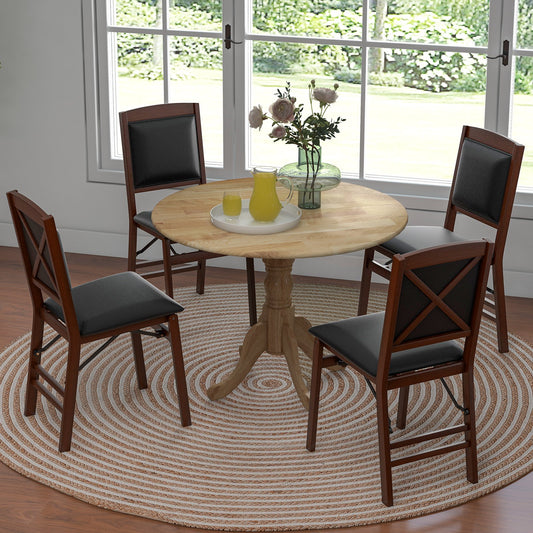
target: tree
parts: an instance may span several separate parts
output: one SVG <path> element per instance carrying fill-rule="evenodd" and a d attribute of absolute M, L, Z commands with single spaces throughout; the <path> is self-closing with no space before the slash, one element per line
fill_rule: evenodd
<path fill-rule="evenodd" d="M 373 40 L 384 40 L 385 21 L 387 14 L 387 7 L 388 0 L 376 0 L 375 9 L 375 21 L 372 36 Z M 384 71 L 384 54 L 383 49 L 375 47 L 369 48 L 369 72 L 378 73 Z"/>

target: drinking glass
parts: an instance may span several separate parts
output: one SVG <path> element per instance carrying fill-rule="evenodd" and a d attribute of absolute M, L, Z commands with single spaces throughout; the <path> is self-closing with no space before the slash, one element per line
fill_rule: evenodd
<path fill-rule="evenodd" d="M 241 212 L 242 206 L 242 202 L 241 197 L 239 193 L 234 191 L 225 191 L 223 195 L 223 203 L 222 201 L 223 212 L 226 217 L 231 220 L 236 220 L 239 216 Z"/>

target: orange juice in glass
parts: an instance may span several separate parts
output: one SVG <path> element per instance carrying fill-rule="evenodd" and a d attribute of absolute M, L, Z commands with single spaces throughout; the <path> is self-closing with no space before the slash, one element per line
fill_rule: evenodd
<path fill-rule="evenodd" d="M 232 191 L 225 191 L 223 197 L 223 203 L 222 201 L 223 212 L 225 216 L 231 219 L 236 219 L 240 215 L 242 207 L 242 201 L 239 193 Z"/>

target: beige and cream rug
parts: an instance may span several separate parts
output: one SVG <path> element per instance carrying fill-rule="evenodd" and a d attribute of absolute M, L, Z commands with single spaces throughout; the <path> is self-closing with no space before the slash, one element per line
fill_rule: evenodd
<path fill-rule="evenodd" d="M 1 395 L 0 459 L 17 471 L 44 484 L 98 506 L 173 523 L 201 528 L 255 531 L 334 528 L 395 520 L 444 510 L 500 488 L 533 469 L 533 348 L 511 334 L 509 355 L 501 356 L 496 350 L 495 330 L 490 322 L 483 323 L 477 361 L 477 409 L 480 482 L 474 486 L 466 481 L 463 451 L 394 469 L 395 506 L 389 509 L 381 505 L 374 400 L 364 383 L 352 371 L 324 372 L 316 451 L 312 454 L 305 450 L 307 416 L 295 393 L 283 358 L 263 354 L 243 383 L 225 399 L 213 402 L 206 397 L 206 388 L 235 366 L 240 341 L 248 328 L 246 289 L 241 285 L 208 286 L 204 295 L 198 296 L 190 289 L 180 289 L 177 299 L 186 308 L 180 317 L 193 423 L 188 429 L 180 426 L 169 348 L 166 340 L 144 339 L 150 390 L 138 391 L 128 336 L 122 336 L 81 373 L 72 451 L 64 454 L 57 453 L 58 416 L 51 404 L 39 402 L 36 417 L 25 418 L 22 414 L 29 334 L 5 349 L 0 357 Z M 315 324 L 355 314 L 357 291 L 333 286 L 295 285 L 294 298 L 297 311 Z M 406 433 L 415 433 L 460 417 L 438 382 L 413 389 Z M 46 366 L 62 372 L 64 344 L 54 346 L 43 361 Z M 374 294 L 370 305 L 374 311 L 384 306 L 384 295 Z M 396 396 L 390 395 L 391 418 L 396 412 Z M 308 376 L 310 363 L 302 356 Z"/>

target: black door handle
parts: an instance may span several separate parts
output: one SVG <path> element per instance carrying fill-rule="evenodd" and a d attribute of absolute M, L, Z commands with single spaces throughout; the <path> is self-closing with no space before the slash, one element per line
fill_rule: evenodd
<path fill-rule="evenodd" d="M 244 41 L 237 42 L 232 40 L 231 37 L 231 25 L 227 24 L 225 27 L 225 36 L 224 41 L 226 50 L 231 48 L 231 44 L 242 44 L 243 42 Z"/>
<path fill-rule="evenodd" d="M 503 43 L 503 47 L 502 52 L 500 55 L 494 56 L 487 56 L 487 59 L 493 59 L 502 58 L 502 64 L 503 66 L 507 66 L 509 62 L 509 47 L 510 45 L 509 40 L 504 40 Z"/>

